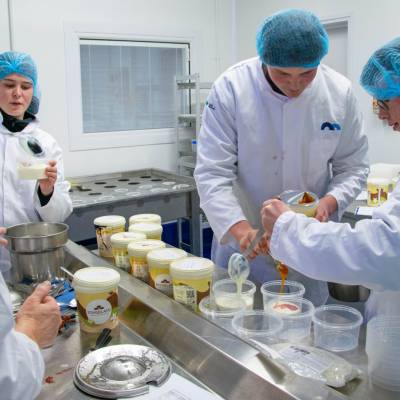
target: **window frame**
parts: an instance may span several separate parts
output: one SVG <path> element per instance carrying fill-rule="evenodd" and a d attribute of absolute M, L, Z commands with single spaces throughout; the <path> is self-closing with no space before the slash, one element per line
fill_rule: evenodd
<path fill-rule="evenodd" d="M 176 127 L 166 128 L 87 133 L 83 132 L 83 124 L 80 47 L 82 41 L 99 40 L 118 42 L 147 42 L 151 45 L 155 43 L 165 43 L 169 48 L 173 44 L 188 46 L 187 59 L 185 63 L 189 74 L 190 70 L 190 55 L 196 46 L 194 36 L 189 34 L 181 36 L 171 34 L 165 35 L 141 31 L 137 33 L 132 30 L 132 26 L 113 26 L 109 24 L 95 24 L 91 26 L 71 23 L 64 23 L 65 41 L 66 83 L 69 147 L 70 151 L 77 151 L 151 145 L 171 144 L 176 142 Z"/>

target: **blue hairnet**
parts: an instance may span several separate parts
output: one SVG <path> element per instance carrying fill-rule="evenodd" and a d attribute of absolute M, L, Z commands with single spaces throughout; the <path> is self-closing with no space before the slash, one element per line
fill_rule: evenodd
<path fill-rule="evenodd" d="M 374 52 L 363 69 L 360 79 L 360 83 L 365 90 L 374 97 L 379 100 L 388 100 L 396 97 L 400 97 L 400 37 L 398 37 Z"/>
<path fill-rule="evenodd" d="M 329 39 L 327 33 L 318 18 L 310 12 L 304 10 L 294 9 L 282 11 L 272 15 L 265 20 L 257 34 L 256 42 L 258 54 L 264 64 L 277 67 L 295 67 L 314 68 L 318 66 L 322 58 L 327 54 L 329 46 Z"/>
<path fill-rule="evenodd" d="M 40 102 L 40 91 L 38 85 L 37 71 L 36 64 L 29 54 L 12 51 L 8 51 L 6 52 L 0 53 L 0 80 L 1 80 L 14 73 L 21 75 L 29 79 L 33 85 L 33 95 L 31 103 L 28 108 L 27 111 L 33 114 L 37 114 Z"/>

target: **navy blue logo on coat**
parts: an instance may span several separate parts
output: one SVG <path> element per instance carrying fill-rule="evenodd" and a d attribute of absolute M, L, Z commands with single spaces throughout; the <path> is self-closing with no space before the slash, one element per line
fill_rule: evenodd
<path fill-rule="evenodd" d="M 210 108 L 210 109 L 215 110 L 215 106 L 211 103 L 210 104 L 207 100 L 205 104 L 205 105 Z"/>
<path fill-rule="evenodd" d="M 326 121 L 327 122 L 323 122 L 321 126 L 321 130 L 323 130 L 327 129 L 333 131 L 341 131 L 341 126 L 337 123 L 333 123 Z"/>

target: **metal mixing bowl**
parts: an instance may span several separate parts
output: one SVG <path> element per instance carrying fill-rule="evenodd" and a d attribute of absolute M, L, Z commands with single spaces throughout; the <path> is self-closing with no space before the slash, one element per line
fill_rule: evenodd
<path fill-rule="evenodd" d="M 11 283 L 30 282 L 41 282 L 47 280 L 51 280 L 60 275 L 60 271 L 59 267 L 63 265 L 64 261 L 64 246 L 68 240 L 68 225 L 61 223 L 53 223 L 39 222 L 16 225 L 8 228 L 5 236 L 8 241 L 8 246 L 11 257 Z"/>

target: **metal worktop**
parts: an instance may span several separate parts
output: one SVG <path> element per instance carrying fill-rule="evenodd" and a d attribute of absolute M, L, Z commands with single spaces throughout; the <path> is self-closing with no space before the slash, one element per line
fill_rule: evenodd
<path fill-rule="evenodd" d="M 253 347 L 239 338 L 228 330 L 211 322 L 123 271 L 119 270 L 121 277 L 119 292 L 121 312 L 120 317 L 120 333 L 114 340 L 121 343 L 140 343 L 144 341 L 160 350 L 175 363 L 174 368 L 180 373 L 199 381 L 211 390 L 226 399 L 277 400 L 285 399 L 320 400 L 329 399 L 390 400 L 398 399 L 398 395 L 369 385 L 366 373 L 366 356 L 364 350 L 363 339 L 360 347 L 354 351 L 339 354 L 363 370 L 365 374 L 362 378 L 349 383 L 340 391 L 324 386 L 318 382 L 298 377 L 292 374 L 283 375 L 278 371 Z M 76 329 L 72 331 L 70 336 L 67 332 L 57 338 L 56 343 L 53 347 L 44 351 L 46 363 L 46 376 L 55 376 L 55 383 L 45 383 L 39 399 L 85 399 L 90 397 L 78 391 L 72 383 L 72 369 L 96 338 L 92 335 L 82 334 Z M 72 272 L 85 266 L 112 266 L 111 264 L 72 242 L 68 242 L 66 267 Z M 225 274 L 221 269 L 217 269 L 217 274 Z M 366 335 L 363 329 L 362 338 Z"/>
<path fill-rule="evenodd" d="M 159 214 L 164 222 L 187 218 L 190 223 L 190 253 L 197 255 L 202 255 L 202 233 L 200 221 L 200 212 L 199 199 L 194 179 L 190 177 L 185 177 L 169 172 L 156 169 L 144 169 L 140 170 L 102 175 L 83 177 L 71 179 L 72 187 L 70 193 L 73 206 L 73 212 L 66 221 L 70 228 L 69 234 L 71 239 L 76 242 L 81 242 L 95 237 L 93 222 L 95 218 L 103 215 L 114 214 L 122 215 L 128 220 L 130 216 L 140 213 L 154 213 Z M 179 229 L 179 244 L 183 240 Z"/>

